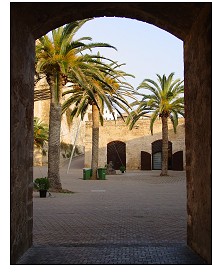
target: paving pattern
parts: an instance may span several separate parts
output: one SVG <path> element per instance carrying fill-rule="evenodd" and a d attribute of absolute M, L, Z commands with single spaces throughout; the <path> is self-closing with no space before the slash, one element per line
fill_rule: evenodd
<path fill-rule="evenodd" d="M 61 178 L 64 189 L 68 189 L 74 192 L 73 194 L 64 194 L 52 193 L 48 198 L 39 198 L 38 192 L 34 193 L 33 203 L 34 207 L 34 217 L 33 246 L 22 256 L 17 264 L 24 265 L 34 264 L 39 265 L 82 265 L 86 264 L 95 265 L 117 265 L 130 264 L 134 265 L 151 264 L 177 264 L 194 265 L 206 263 L 186 245 L 186 191 L 185 172 L 170 171 L 168 177 L 159 177 L 159 171 L 130 171 L 123 174 L 107 175 L 105 180 L 99 180 L 95 181 L 82 179 L 82 169 L 71 168 L 68 175 L 65 168 L 61 168 Z M 34 170 L 34 177 L 45 176 L 46 167 L 36 168 Z"/>

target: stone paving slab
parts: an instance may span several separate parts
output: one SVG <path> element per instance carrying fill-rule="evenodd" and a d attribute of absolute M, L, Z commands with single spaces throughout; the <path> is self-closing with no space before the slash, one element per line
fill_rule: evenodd
<path fill-rule="evenodd" d="M 48 198 L 39 198 L 37 191 L 33 195 L 33 215 L 34 219 L 33 238 L 33 246 L 23 256 L 17 264 L 139 264 L 205 264 L 202 260 L 186 246 L 186 187 L 185 172 L 170 171 L 168 177 L 159 177 L 159 171 L 127 171 L 127 173 L 114 175 L 107 175 L 105 180 L 83 180 L 82 169 L 71 169 L 68 175 L 64 166 L 61 170 L 62 187 L 75 192 L 71 194 L 52 193 Z M 47 167 L 38 168 L 34 169 L 34 178 L 47 175 Z"/>
<path fill-rule="evenodd" d="M 156 246 L 154 244 L 147 246 L 85 246 L 65 247 L 61 246 L 57 247 L 53 246 L 35 246 L 29 249 L 25 255 L 20 260 L 18 264 L 21 265 L 27 264 L 40 265 L 44 264 L 55 265 L 127 265 L 155 265 L 159 264 L 170 265 L 201 265 L 205 263 L 187 247 L 185 245 L 161 246 Z"/>

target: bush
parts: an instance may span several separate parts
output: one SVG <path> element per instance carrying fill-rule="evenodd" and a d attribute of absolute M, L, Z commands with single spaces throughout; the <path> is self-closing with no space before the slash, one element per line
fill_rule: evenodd
<path fill-rule="evenodd" d="M 50 186 L 49 181 L 47 177 L 43 177 L 45 178 L 36 178 L 34 182 L 35 183 L 34 187 L 38 190 L 48 190 Z"/>
<path fill-rule="evenodd" d="M 127 169 L 126 168 L 123 164 L 120 168 L 120 171 L 123 172 Z"/>

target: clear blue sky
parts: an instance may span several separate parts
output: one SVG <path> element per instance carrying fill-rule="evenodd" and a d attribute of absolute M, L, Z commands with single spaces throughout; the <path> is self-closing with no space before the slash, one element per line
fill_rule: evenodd
<path fill-rule="evenodd" d="M 156 74 L 164 75 L 163 74 L 169 75 L 171 72 L 175 72 L 174 80 L 176 78 L 184 79 L 183 50 L 183 43 L 181 40 L 167 32 L 153 25 L 142 22 L 137 20 L 131 19 L 112 17 L 103 17 L 101 18 L 96 18 L 85 23 L 83 27 L 77 32 L 76 38 L 86 36 L 90 36 L 93 42 L 103 42 L 108 43 L 117 48 L 117 52 L 113 49 L 99 48 L 100 54 L 119 62 L 120 63 L 126 63 L 126 65 L 121 67 L 125 72 L 135 75 L 135 79 L 128 79 L 135 89 L 145 78 L 150 78 L 156 80 Z"/>

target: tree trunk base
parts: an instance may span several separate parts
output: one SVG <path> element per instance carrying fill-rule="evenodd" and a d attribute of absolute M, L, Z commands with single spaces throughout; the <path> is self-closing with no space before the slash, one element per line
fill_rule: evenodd
<path fill-rule="evenodd" d="M 165 174 L 161 172 L 160 175 L 161 176 L 170 176 L 167 174 Z"/>
<path fill-rule="evenodd" d="M 97 176 L 91 176 L 90 180 L 97 180 L 98 179 Z"/>

